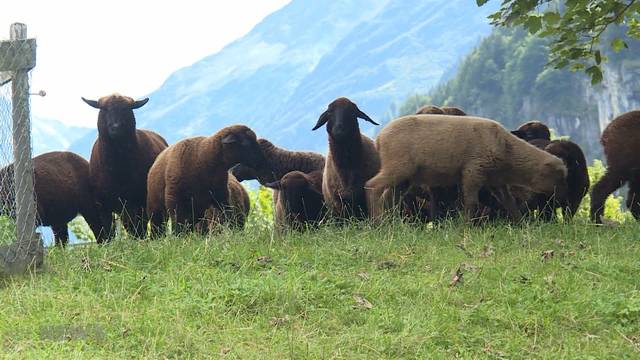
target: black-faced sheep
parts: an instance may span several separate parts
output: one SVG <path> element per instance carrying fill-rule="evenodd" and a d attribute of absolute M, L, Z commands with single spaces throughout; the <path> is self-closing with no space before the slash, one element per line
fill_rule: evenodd
<path fill-rule="evenodd" d="M 313 152 L 291 151 L 280 148 L 276 146 L 269 141 L 261 138 L 258 143 L 267 161 L 267 166 L 263 166 L 261 172 L 244 164 L 238 164 L 231 169 L 231 173 L 240 181 L 249 180 L 257 180 L 262 184 L 270 183 L 279 180 L 286 174 L 292 171 L 300 171 L 304 173 L 309 173 L 318 170 L 323 170 L 325 163 L 325 158 L 320 154 Z"/>
<path fill-rule="evenodd" d="M 526 141 L 530 141 L 536 139 L 540 139 L 550 141 L 551 134 L 549 129 L 547 125 L 539 121 L 530 121 L 523 124 L 517 129 L 510 132 L 514 135 Z"/>
<path fill-rule="evenodd" d="M 322 190 L 322 184 L 323 170 L 317 170 L 307 174 L 300 171 L 293 171 L 286 174 L 279 180 L 264 185 L 278 191 L 274 191 L 275 215 L 276 224 L 282 226 L 300 230 L 305 228 L 306 225 L 315 226 L 323 219 L 325 212 Z"/>
<path fill-rule="evenodd" d="M 99 101 L 83 99 L 88 105 L 100 110 L 98 116 L 98 137 L 93 146 L 90 161 L 90 178 L 98 203 L 102 226 L 102 231 L 109 239 L 112 235 L 113 213 L 120 215 L 124 227 L 132 236 L 145 237 L 148 220 L 145 213 L 146 205 L 147 175 L 157 156 L 168 146 L 166 141 L 158 134 L 152 131 L 136 129 L 136 121 L 133 111 L 147 104 L 148 98 L 135 101 L 132 98 L 115 94 L 99 98 Z"/>
<path fill-rule="evenodd" d="M 338 219 L 343 219 L 354 217 L 361 219 L 367 217 L 368 211 L 367 200 L 364 190 L 364 183 L 378 172 L 380 165 L 380 161 L 375 145 L 371 139 L 360 133 L 358 117 L 378 126 L 372 119 L 347 98 L 341 97 L 329 104 L 327 110 L 322 113 L 312 130 L 316 130 L 326 124 L 329 143 L 329 151 L 324 170 L 322 191 L 325 202 L 330 212 Z"/>
<path fill-rule="evenodd" d="M 416 185 L 425 187 L 461 185 L 464 198 L 465 215 L 469 221 L 476 217 L 479 203 L 478 193 L 483 186 L 493 189 L 506 189 L 510 186 L 517 186 L 539 193 L 562 193 L 567 171 L 561 160 L 513 136 L 498 123 L 491 120 L 474 117 L 462 117 L 454 119 L 445 115 L 413 115 L 397 119 L 388 124 L 378 135 L 376 142 L 381 161 L 381 170 L 375 177 L 367 182 L 366 186 L 370 200 L 376 204 L 371 211 L 373 217 L 379 217 L 383 209 L 380 197 L 384 190 L 406 181 Z M 501 200 L 514 220 L 518 220 L 521 215 L 513 198 L 505 191 Z"/>
<path fill-rule="evenodd" d="M 71 152 L 49 152 L 33 158 L 34 178 L 34 183 L 38 220 L 41 225 L 51 226 L 54 233 L 56 245 L 65 245 L 68 241 L 68 232 L 67 223 L 79 214 L 84 217 L 94 234 L 98 243 L 102 242 L 100 219 L 98 213 L 95 199 L 89 181 L 89 163 L 83 158 Z M 15 198 L 13 194 L 13 164 L 0 169 L 0 194 L 3 204 L 9 205 L 13 204 Z M 11 207 L 3 205 L 3 211 Z"/>
<path fill-rule="evenodd" d="M 168 214 L 178 231 L 195 230 L 198 223 L 206 219 L 205 214 L 213 206 L 214 213 L 228 214 L 230 205 L 230 190 L 229 169 L 239 163 L 244 163 L 251 167 L 261 169 L 267 162 L 256 140 L 255 132 L 243 125 L 227 126 L 210 137 L 194 137 L 182 140 L 166 149 L 157 159 L 149 173 L 147 185 L 147 213 L 151 216 L 154 233 L 161 232 Z M 229 217 L 225 215 L 221 222 L 227 222 Z"/>
<path fill-rule="evenodd" d="M 636 110 L 625 113 L 615 118 L 605 129 L 602 134 L 601 139 L 607 164 L 607 169 L 605 174 L 594 186 L 591 193 L 591 220 L 597 223 L 601 223 L 606 199 L 613 192 L 628 182 L 629 188 L 627 199 L 627 206 L 636 219 L 640 219 L 640 158 L 637 154 L 640 154 L 640 111 Z"/>

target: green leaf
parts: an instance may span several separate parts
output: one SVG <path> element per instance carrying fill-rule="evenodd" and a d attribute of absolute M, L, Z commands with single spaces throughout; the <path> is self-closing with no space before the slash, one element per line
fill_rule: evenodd
<path fill-rule="evenodd" d="M 602 60 L 601 54 L 600 50 L 598 50 L 594 52 L 594 56 L 596 64 L 599 65 L 601 64 Z"/>
<path fill-rule="evenodd" d="M 559 13 L 554 11 L 544 12 L 543 18 L 547 26 L 554 25 L 558 23 L 561 19 L 561 17 Z"/>
<path fill-rule="evenodd" d="M 591 85 L 595 85 L 601 82 L 603 78 L 602 70 L 597 64 L 586 69 L 586 73 L 590 75 L 591 79 Z"/>
<path fill-rule="evenodd" d="M 490 0 L 476 0 L 477 6 L 482 6 L 488 2 Z"/>
<path fill-rule="evenodd" d="M 628 44 L 623 40 L 620 38 L 615 38 L 611 43 L 611 45 L 613 49 L 616 53 L 620 51 L 624 48 L 628 48 Z"/>
<path fill-rule="evenodd" d="M 530 16 L 527 20 L 525 24 L 526 28 L 529 30 L 530 34 L 534 34 L 538 32 L 542 27 L 542 18 L 539 16 Z"/>

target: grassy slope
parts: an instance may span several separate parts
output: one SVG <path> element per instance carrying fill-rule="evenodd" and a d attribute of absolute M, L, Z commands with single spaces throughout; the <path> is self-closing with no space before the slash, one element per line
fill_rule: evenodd
<path fill-rule="evenodd" d="M 205 358 L 223 355 L 228 358 L 471 358 L 637 358 L 640 345 L 640 298 L 637 276 L 640 270 L 639 225 L 632 222 L 615 228 L 599 228 L 586 224 L 470 228 L 455 224 L 436 229 L 396 224 L 374 229 L 367 227 L 324 228 L 314 233 L 274 237 L 267 231 L 231 232 L 205 238 L 169 238 L 156 242 L 138 242 L 123 238 L 108 246 L 79 246 L 67 251 L 51 249 L 46 270 L 32 276 L 0 280 L 0 353 L 23 358 Z M 452 276 L 462 264 L 464 282 L 451 288 Z M 371 310 L 355 304 L 358 295 L 372 303 Z M 553 249 L 555 255 L 544 261 L 542 252 Z"/>

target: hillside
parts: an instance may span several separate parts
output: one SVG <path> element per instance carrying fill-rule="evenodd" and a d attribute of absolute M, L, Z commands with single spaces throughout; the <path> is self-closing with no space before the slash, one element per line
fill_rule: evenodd
<path fill-rule="evenodd" d="M 451 73 L 461 57 L 473 48 L 491 29 L 485 17 L 492 11 L 490 7 L 479 8 L 472 2 L 454 2 L 443 0 L 412 0 L 397 2 L 386 0 L 348 0 L 337 2 L 324 2 L 309 0 L 295 0 L 280 10 L 268 16 L 245 36 L 230 44 L 219 52 L 172 74 L 158 90 L 150 94 L 151 101 L 137 113 L 139 126 L 156 130 L 173 142 L 190 135 L 212 133 L 224 126 L 235 123 L 247 123 L 260 135 L 284 147 L 325 150 L 327 137 L 309 132 L 318 116 L 330 101 L 339 96 L 350 96 L 374 119 L 383 117 L 391 104 L 413 93 L 427 91 L 441 80 L 444 74 Z M 74 151 L 87 155 L 96 132 L 71 145 Z M 364 130 L 372 132 L 372 127 L 363 126 Z"/>
<path fill-rule="evenodd" d="M 523 122 L 535 119 L 548 123 L 558 135 L 565 135 L 580 144 L 591 159 L 602 157 L 599 135 L 604 128 L 616 115 L 640 107 L 640 60 L 640 42 L 628 40 L 629 49 L 618 53 L 604 53 L 610 58 L 604 68 L 605 72 L 602 84 L 593 87 L 587 75 L 580 71 L 546 69 L 547 53 L 546 40 L 533 37 L 520 30 L 497 29 L 478 45 L 462 62 L 455 76 L 425 95 L 412 96 L 392 112 L 401 115 L 415 112 L 416 108 L 424 104 L 446 104 L 460 106 L 468 113 L 498 120 L 509 128 L 514 128 Z M 619 28 L 605 35 L 603 42 L 609 41 Z"/>

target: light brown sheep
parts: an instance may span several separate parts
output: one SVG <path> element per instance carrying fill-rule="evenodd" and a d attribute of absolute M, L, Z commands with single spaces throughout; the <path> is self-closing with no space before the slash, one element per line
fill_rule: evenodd
<path fill-rule="evenodd" d="M 425 115 L 426 114 L 444 114 L 444 113 L 443 109 L 437 106 L 433 105 L 427 105 L 420 107 L 416 112 L 417 115 L 421 114 Z"/>
<path fill-rule="evenodd" d="M 322 190 L 325 203 L 332 214 L 338 219 L 344 219 L 352 217 L 361 219 L 367 217 L 368 211 L 367 201 L 364 189 L 365 182 L 377 173 L 380 165 L 378 154 L 373 141 L 360 133 L 358 118 L 379 125 L 347 98 L 341 97 L 330 103 L 326 111 L 322 113 L 312 131 L 326 125 L 329 142 L 329 153 L 326 159 L 323 178 Z"/>
<path fill-rule="evenodd" d="M 384 190 L 407 181 L 418 186 L 427 187 L 461 185 L 464 196 L 465 215 L 469 221 L 476 217 L 479 203 L 478 194 L 483 185 L 492 188 L 507 188 L 511 186 L 517 186 L 539 193 L 551 193 L 557 189 L 559 194 L 563 191 L 567 170 L 561 160 L 513 136 L 497 122 L 487 119 L 475 117 L 452 117 L 444 115 L 411 115 L 394 120 L 381 131 L 376 140 L 381 162 L 381 171 L 366 184 L 370 201 L 376 205 L 371 208 L 372 217 L 379 217 L 383 209 L 382 194 Z M 512 196 L 505 191 L 504 205 L 513 219 L 519 219 L 521 215 Z"/>

